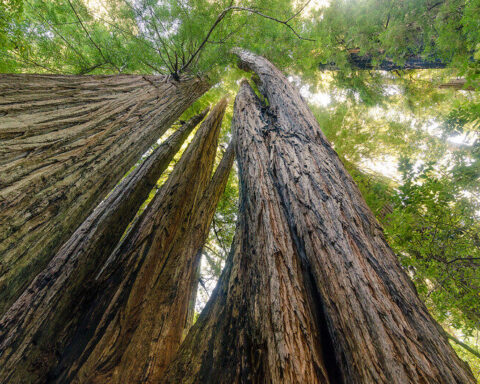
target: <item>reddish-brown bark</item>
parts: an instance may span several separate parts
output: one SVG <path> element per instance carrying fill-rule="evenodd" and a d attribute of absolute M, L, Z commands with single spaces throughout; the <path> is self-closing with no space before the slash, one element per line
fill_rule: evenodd
<path fill-rule="evenodd" d="M 176 81 L 164 76 L 72 76 L 41 75 L 0 75 L 0 315 L 4 313 L 40 271 L 45 267 L 56 252 L 138 159 L 209 86 L 203 81 L 196 78 L 186 78 Z"/>
<path fill-rule="evenodd" d="M 135 383 L 156 382 L 179 347 L 187 320 L 187 314 L 199 255 L 219 198 L 224 189 L 233 160 L 233 148 L 228 149 L 212 180 L 211 175 L 215 157 L 217 141 L 227 100 L 222 100 L 211 112 L 198 130 L 197 134 L 165 183 L 98 275 L 99 286 L 97 298 L 82 318 L 78 336 L 70 346 L 71 353 L 67 354 L 55 373 L 55 381 L 60 382 L 101 383 Z"/>

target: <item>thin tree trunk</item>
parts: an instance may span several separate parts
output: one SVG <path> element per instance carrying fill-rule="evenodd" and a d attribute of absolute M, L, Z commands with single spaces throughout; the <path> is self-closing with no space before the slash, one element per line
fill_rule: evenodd
<path fill-rule="evenodd" d="M 127 176 L 74 233 L 52 259 L 46 269 L 39 274 L 25 291 L 5 314 L 0 322 L 0 382 L 28 382 L 39 380 L 58 362 L 58 356 L 74 331 L 76 321 L 90 302 L 95 292 L 91 289 L 94 282 L 94 277 L 115 247 L 123 233 L 150 192 L 189 134 L 208 112 L 205 110 L 184 124 L 164 142 L 139 166 Z"/>
<path fill-rule="evenodd" d="M 455 337 L 447 333 L 447 337 L 458 345 L 465 349 L 467 351 L 475 356 L 480 359 L 480 352 L 479 352 L 463 342 Z"/>
<path fill-rule="evenodd" d="M 52 256 L 139 158 L 208 87 L 204 81 L 194 78 L 184 78 L 178 82 L 162 76 L 65 76 L 40 75 L 0 75 L 0 315 L 4 313 L 32 280 L 47 264 Z"/>
<path fill-rule="evenodd" d="M 168 179 L 124 240 L 112 255 L 98 276 L 98 295 L 92 306 L 84 315 L 78 333 L 62 363 L 55 374 L 56 382 L 113 383 L 126 383 L 155 382 L 178 348 L 186 322 L 191 289 L 193 289 L 198 255 L 207 235 L 209 225 L 219 198 L 224 188 L 233 159 L 233 148 L 228 152 L 209 185 L 221 123 L 226 104 L 224 99 L 212 111 L 200 128 L 194 139 Z"/>
<path fill-rule="evenodd" d="M 267 60 L 243 50 L 236 50 L 244 66 L 254 70 L 259 77 L 259 88 L 268 101 L 269 107 L 261 106 L 251 89 L 244 82 L 236 101 L 234 114 L 241 192 L 241 208 L 236 240 L 219 285 L 204 313 L 193 327 L 162 381 L 166 383 L 227 383 L 236 382 L 271 383 L 317 383 L 321 382 L 368 383 L 474 383 L 474 379 L 466 364 L 458 358 L 448 342 L 445 333 L 431 317 L 385 240 L 382 231 L 338 157 L 326 139 L 301 96 L 280 72 Z"/>

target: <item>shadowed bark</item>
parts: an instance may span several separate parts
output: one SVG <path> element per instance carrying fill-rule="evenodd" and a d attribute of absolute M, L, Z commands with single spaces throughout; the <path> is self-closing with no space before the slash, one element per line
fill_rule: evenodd
<path fill-rule="evenodd" d="M 178 82 L 162 76 L 94 76 L 18 75 L 0 75 L 0 315 L 4 313 L 32 280 L 47 264 L 52 256 L 140 157 L 209 86 L 202 80 L 184 77 Z"/>
<path fill-rule="evenodd" d="M 30 382 L 41 381 L 48 371 L 55 366 L 65 344 L 69 342 L 77 320 L 91 300 L 95 292 L 92 288 L 95 276 L 120 239 L 123 233 L 150 192 L 189 134 L 208 112 L 205 110 L 184 124 L 155 150 L 144 162 L 131 172 L 93 212 L 51 260 L 46 269 L 37 276 L 26 290 L 5 314 L 0 322 L 0 382 Z"/>
<path fill-rule="evenodd" d="M 186 323 L 190 293 L 193 288 L 199 252 L 207 235 L 209 225 L 219 198 L 224 188 L 233 159 L 233 149 L 229 149 L 210 183 L 220 126 L 226 105 L 225 98 L 212 111 L 200 127 L 194 139 L 166 182 L 122 242 L 112 254 L 96 278 L 98 285 L 97 297 L 80 321 L 81 325 L 76 336 L 62 362 L 52 376 L 51 381 L 67 383 L 73 382 L 92 383 L 134 383 L 155 382 L 178 348 Z"/>
<path fill-rule="evenodd" d="M 259 78 L 259 88 L 269 103 L 268 107 L 262 105 L 245 82 L 236 100 L 234 117 L 241 190 L 240 218 L 234 245 L 218 287 L 200 318 L 189 333 L 176 358 L 168 368 L 162 383 L 318 383 L 322 382 L 365 383 L 474 383 L 474 379 L 466 364 L 458 358 L 448 342 L 445 333 L 431 317 L 386 241 L 380 227 L 366 205 L 358 189 L 321 131 L 316 121 L 298 92 L 276 68 L 265 59 L 243 50 L 235 50 L 243 66 L 255 71 Z"/>

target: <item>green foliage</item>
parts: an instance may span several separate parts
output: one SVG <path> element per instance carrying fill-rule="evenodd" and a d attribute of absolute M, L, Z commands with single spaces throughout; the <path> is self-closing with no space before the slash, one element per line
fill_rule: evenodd
<path fill-rule="evenodd" d="M 403 182 L 395 196 L 395 208 L 389 218 L 386 228 L 390 243 L 399 255 L 402 263 L 408 270 L 415 283 L 420 294 L 440 321 L 469 333 L 480 327 L 480 302 L 479 298 L 480 286 L 480 224 L 478 220 L 479 203 L 473 205 L 471 196 L 465 194 L 465 189 L 454 181 L 453 175 L 447 169 L 435 167 L 433 163 L 416 167 L 407 159 L 402 159 L 400 168 L 402 172 Z"/>
<path fill-rule="evenodd" d="M 377 104 L 365 103 L 362 96 L 347 84 L 323 79 L 322 88 L 331 94 L 331 102 L 327 107 L 311 106 L 318 121 L 357 184 L 370 207 L 384 227 L 390 244 L 414 282 L 421 296 L 436 319 L 452 333 L 461 335 L 460 339 L 478 349 L 478 340 L 473 337 L 480 330 L 480 268 L 479 240 L 480 226 L 480 176 L 479 157 L 480 143 L 477 107 L 477 92 L 463 92 L 438 88 L 431 78 L 442 74 L 440 70 L 423 71 L 403 77 L 384 76 L 376 95 L 383 93 Z M 479 363 L 476 357 L 468 355 L 473 370 Z M 397 170 L 388 178 L 377 173 L 392 170 Z M 385 164 L 375 170 L 369 167 L 379 163 Z M 460 143 L 451 140 L 462 136 Z"/>
<path fill-rule="evenodd" d="M 13 49 L 21 51 L 23 47 L 21 43 L 21 36 L 20 25 L 23 20 L 23 0 L 4 0 L 0 5 L 0 72 L 6 71 L 13 67 L 14 63 L 10 62 L 7 56 L 9 51 Z"/>

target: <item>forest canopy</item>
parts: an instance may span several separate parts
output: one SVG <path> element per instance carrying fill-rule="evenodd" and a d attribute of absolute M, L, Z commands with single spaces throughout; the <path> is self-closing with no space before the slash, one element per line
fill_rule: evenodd
<path fill-rule="evenodd" d="M 5 0 L 0 7 L 0 73 L 83 75 L 166 75 L 175 80 L 186 74 L 208 80 L 211 88 L 181 116 L 182 123 L 228 94 L 230 98 L 220 132 L 220 145 L 225 149 L 230 140 L 234 98 L 244 76 L 256 82 L 256 76 L 240 65 L 231 48 L 241 47 L 265 57 L 286 74 L 291 83 L 295 84 L 385 232 L 388 241 L 430 312 L 450 336 L 453 347 L 480 381 L 480 0 L 416 0 L 394 1 L 366 0 L 304 0 L 219 1 L 199 0 Z M 202 256 L 196 305 L 196 316 L 203 309 L 222 271 L 233 240 L 238 212 L 239 181 L 236 171 L 231 173 L 216 210 Z M 185 145 L 160 179 L 141 209 L 145 208 L 180 158 Z"/>

